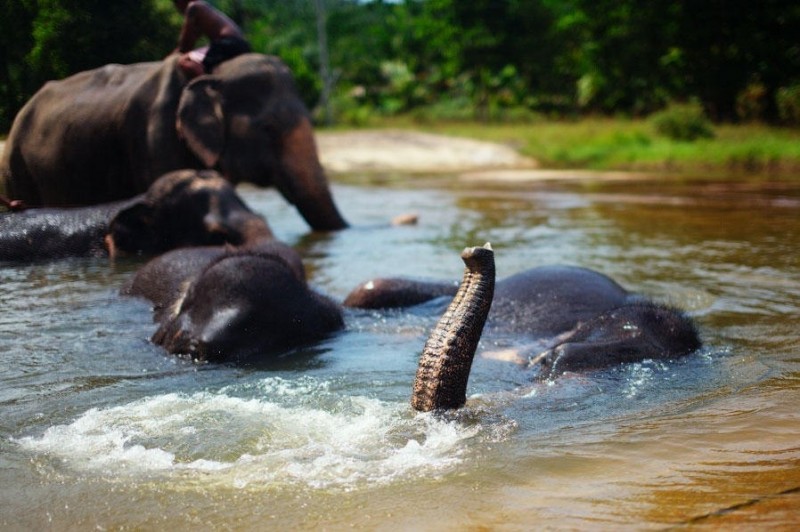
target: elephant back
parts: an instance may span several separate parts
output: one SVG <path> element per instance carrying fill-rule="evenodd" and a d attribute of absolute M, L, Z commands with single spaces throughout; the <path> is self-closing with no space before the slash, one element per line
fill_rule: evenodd
<path fill-rule="evenodd" d="M 578 323 L 610 309 L 623 305 L 629 298 L 629 292 L 613 280 L 603 274 L 584 268 L 558 265 L 534 268 L 506 278 L 497 283 L 494 305 L 489 319 L 492 327 L 541 337 L 554 335 L 571 330 Z"/>

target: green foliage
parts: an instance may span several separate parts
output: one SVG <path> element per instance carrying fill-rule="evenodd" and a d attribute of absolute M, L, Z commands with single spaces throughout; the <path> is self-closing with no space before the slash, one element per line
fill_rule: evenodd
<path fill-rule="evenodd" d="M 92 68 L 113 62 L 127 63 L 163 57 L 173 48 L 177 29 L 166 22 L 152 2 L 133 0 L 110 2 L 102 0 L 39 0 L 37 13 L 32 25 L 34 44 L 28 55 L 28 63 L 42 78 L 53 77 L 63 77 L 75 72 Z"/>
<path fill-rule="evenodd" d="M 280 57 L 293 72 L 298 90 L 307 106 L 312 109 L 319 98 L 322 88 L 322 81 L 319 75 L 319 53 L 315 20 L 314 2 L 307 1 L 251 0 L 226 0 L 217 2 L 219 8 L 230 15 L 243 29 L 254 51 Z"/>
<path fill-rule="evenodd" d="M 310 108 L 316 107 L 322 91 L 317 6 L 324 6 L 335 115 L 353 123 L 366 122 L 365 114 L 388 115 L 411 112 L 423 118 L 521 122 L 545 116 L 608 115 L 643 116 L 695 95 L 714 121 L 745 119 L 798 124 L 795 98 L 800 61 L 796 35 L 800 35 L 800 4 L 774 0 L 745 3 L 741 0 L 667 0 L 602 2 L 583 0 L 209 0 L 242 26 L 255 51 L 280 56 L 293 71 L 302 97 Z M 174 47 L 181 18 L 169 0 L 0 0 L 0 127 L 6 128 L 13 114 L 44 81 L 110 62 L 124 63 L 162 58 Z"/>
<path fill-rule="evenodd" d="M 763 119 L 765 115 L 767 100 L 767 90 L 764 84 L 758 81 L 755 81 L 748 84 L 738 95 L 736 101 L 736 112 L 739 119 L 746 121 L 759 121 Z"/>
<path fill-rule="evenodd" d="M 471 99 L 465 96 L 460 97 L 446 98 L 427 106 L 417 108 L 413 111 L 412 116 L 416 122 L 424 124 L 431 124 L 439 122 L 467 122 L 474 121 L 477 113 L 475 108 L 472 103 Z"/>
<path fill-rule="evenodd" d="M 800 126 L 800 84 L 795 84 L 778 89 L 776 96 L 776 103 L 780 120 L 787 125 Z"/>
<path fill-rule="evenodd" d="M 701 138 L 712 138 L 714 134 L 713 129 L 700 104 L 696 102 L 671 104 L 665 109 L 653 115 L 651 121 L 656 131 L 670 139 L 678 141 L 691 141 Z"/>
<path fill-rule="evenodd" d="M 33 45 L 33 39 L 31 33 L 32 22 L 35 15 L 35 0 L 0 0 L 0 11 L 4 14 L 0 19 L 0 131 L 7 131 L 17 110 L 22 106 L 31 93 L 31 88 L 36 82 L 25 62 L 25 56 Z"/>
<path fill-rule="evenodd" d="M 669 0 L 653 0 L 646 3 L 624 0 L 613 2 L 600 2 L 589 0 L 575 0 L 573 12 L 564 12 L 561 17 L 560 34 L 571 53 L 563 59 L 565 66 L 573 73 L 577 95 L 577 103 L 585 110 L 611 113 L 620 111 L 638 115 L 647 113 L 664 105 L 670 94 L 681 94 L 683 78 L 677 72 L 681 65 L 679 49 L 676 45 L 678 29 L 675 20 L 681 13 L 680 3 Z"/>
<path fill-rule="evenodd" d="M 2 0 L 3 16 L 0 20 L 0 47 L 5 60 L 0 71 L 0 127 L 6 131 L 18 109 L 44 82 L 112 62 L 126 63 L 157 59 L 168 54 L 175 44 L 180 19 L 172 18 L 174 8 L 169 0 L 119 0 L 115 2 L 100 0 Z"/>
<path fill-rule="evenodd" d="M 337 123 L 352 126 L 367 126 L 378 115 L 378 111 L 369 103 L 365 101 L 363 87 L 354 87 L 348 92 L 339 91 L 333 98 L 331 102 L 333 120 Z"/>

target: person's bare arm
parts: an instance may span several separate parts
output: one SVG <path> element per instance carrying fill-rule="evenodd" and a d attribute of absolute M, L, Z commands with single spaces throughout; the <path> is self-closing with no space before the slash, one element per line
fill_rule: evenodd
<path fill-rule="evenodd" d="M 184 53 L 192 50 L 200 37 L 205 36 L 212 40 L 230 36 L 243 37 L 241 30 L 232 20 L 202 0 L 198 0 L 190 3 L 187 8 L 177 47 L 177 52 Z"/>

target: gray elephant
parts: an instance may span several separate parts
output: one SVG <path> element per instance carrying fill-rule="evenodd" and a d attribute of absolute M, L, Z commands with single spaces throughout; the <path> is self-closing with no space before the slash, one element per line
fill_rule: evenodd
<path fill-rule="evenodd" d="M 274 238 L 266 221 L 247 207 L 230 184 L 214 171 L 180 170 L 166 174 L 154 182 L 145 193 L 126 200 L 79 208 L 42 208 L 0 214 L 0 261 L 24 262 L 80 256 L 116 256 L 122 254 L 156 254 L 182 246 L 230 244 L 240 245 Z"/>
<path fill-rule="evenodd" d="M 468 248 L 461 254 L 466 266 L 461 284 L 413 281 L 409 279 L 380 279 L 367 282 L 355 289 L 345 300 L 345 306 L 368 308 L 414 305 L 442 295 L 453 295 L 451 303 L 427 341 L 420 360 L 412 401 L 414 408 L 424 411 L 459 407 L 464 404 L 466 386 L 474 354 L 485 326 L 492 334 L 509 333 L 519 336 L 520 342 L 545 347 L 528 357 L 528 365 L 540 367 L 542 378 L 551 378 L 565 372 L 596 370 L 619 364 L 651 359 L 674 359 L 695 352 L 702 345 L 692 320 L 678 310 L 652 302 L 629 292 L 611 279 L 595 271 L 571 266 L 550 266 L 530 269 L 495 283 L 494 254 L 490 248 Z"/>
<path fill-rule="evenodd" d="M 198 362 L 238 362 L 269 359 L 290 348 L 315 342 L 343 328 L 344 324 L 340 305 L 308 287 L 300 257 L 293 249 L 277 241 L 263 241 L 243 248 L 223 247 L 203 247 L 174 250 L 152 260 L 140 269 L 122 291 L 124 295 L 146 298 L 154 304 L 154 317 L 159 326 L 152 338 L 153 343 L 164 347 L 168 352 L 189 357 Z"/>
<path fill-rule="evenodd" d="M 262 186 L 275 186 L 296 208 L 314 230 L 337 230 L 347 225 L 337 209 L 319 159 L 313 131 L 306 108 L 298 96 L 290 70 L 278 58 L 247 53 L 218 65 L 212 74 L 201 76 L 189 82 L 179 68 L 177 55 L 158 62 L 124 65 L 109 65 L 46 84 L 20 111 L 11 129 L 0 164 L 0 178 L 9 196 L 33 206 L 90 205 L 124 199 L 142 192 L 160 175 L 179 168 L 216 169 L 233 183 L 249 182 Z"/>

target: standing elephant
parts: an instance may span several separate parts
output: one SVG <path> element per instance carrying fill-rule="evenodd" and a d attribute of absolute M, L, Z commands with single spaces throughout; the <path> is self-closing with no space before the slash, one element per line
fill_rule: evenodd
<path fill-rule="evenodd" d="M 175 250 L 155 258 L 140 269 L 121 292 L 126 295 L 146 298 L 154 304 L 154 319 L 160 325 L 151 340 L 171 353 L 190 357 L 199 362 L 223 362 L 273 356 L 289 348 L 314 342 L 341 329 L 344 325 L 341 306 L 308 287 L 300 257 L 292 248 L 277 241 L 264 241 L 244 248 L 220 247 L 200 247 Z"/>
<path fill-rule="evenodd" d="M 114 256 L 120 254 L 156 254 L 182 246 L 227 244 L 238 245 L 274 238 L 266 221 L 247 207 L 230 184 L 214 171 L 181 170 L 166 174 L 154 182 L 145 193 L 126 200 L 79 208 L 43 208 L 0 214 L 0 261 L 22 262 L 80 256 Z"/>
<path fill-rule="evenodd" d="M 31 206 L 89 205 L 124 199 L 142 192 L 160 175 L 179 168 L 216 169 L 232 183 L 249 182 L 262 186 L 274 185 L 315 230 L 336 230 L 347 226 L 333 200 L 327 179 L 319 161 L 314 135 L 306 108 L 298 96 L 290 70 L 278 58 L 247 53 L 218 65 L 212 74 L 201 76 L 189 82 L 178 66 L 178 56 L 169 56 L 165 61 L 127 65 L 109 65 L 46 84 L 20 111 L 11 129 L 0 165 L 0 178 L 8 195 Z"/>
<path fill-rule="evenodd" d="M 417 410 L 457 408 L 464 404 L 466 385 L 473 357 L 484 327 L 493 333 L 513 333 L 522 342 L 545 348 L 529 358 L 529 365 L 540 367 L 542 377 L 551 378 L 568 371 L 585 371 L 605 368 L 615 364 L 641 361 L 647 359 L 673 359 L 692 353 L 702 345 L 692 320 L 678 310 L 651 302 L 626 290 L 611 279 L 595 271 L 571 266 L 547 266 L 524 271 L 495 283 L 494 258 L 491 248 L 467 248 L 462 255 L 466 267 L 460 287 L 450 283 L 421 282 L 405 279 L 380 279 L 367 282 L 355 289 L 345 300 L 345 306 L 371 308 L 416 304 L 443 295 L 455 294 L 449 307 L 426 343 L 419 365 L 412 403 Z"/>

